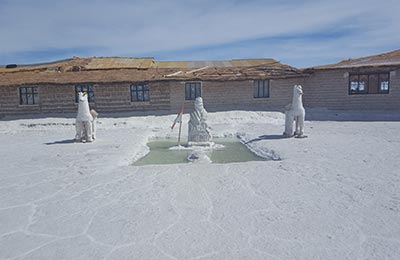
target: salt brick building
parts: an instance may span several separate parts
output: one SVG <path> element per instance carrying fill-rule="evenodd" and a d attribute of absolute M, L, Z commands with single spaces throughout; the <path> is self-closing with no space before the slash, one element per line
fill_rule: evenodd
<path fill-rule="evenodd" d="M 334 64 L 315 67 L 303 70 L 303 72 L 309 74 L 304 83 L 304 96 L 303 101 L 306 107 L 311 108 L 324 108 L 334 110 L 365 110 L 388 111 L 393 110 L 400 111 L 400 50 L 391 52 L 357 59 L 350 59 Z"/>
<path fill-rule="evenodd" d="M 400 110 L 400 50 L 388 53 L 352 60 L 347 60 L 335 64 L 304 69 L 298 69 L 270 59 L 190 62 L 158 62 L 151 58 L 140 59 L 126 58 L 78 58 L 47 64 L 9 68 L 0 68 L 0 116 L 20 114 L 65 113 L 76 112 L 77 106 L 76 94 L 81 90 L 89 93 L 90 106 L 100 112 L 166 111 L 175 113 L 183 103 L 187 111 L 191 109 L 193 100 L 198 96 L 202 96 L 207 110 L 216 111 L 237 109 L 244 110 L 269 110 L 282 111 L 285 105 L 291 102 L 293 84 L 303 84 L 304 94 L 303 100 L 305 108 L 317 108 L 355 110 Z"/>

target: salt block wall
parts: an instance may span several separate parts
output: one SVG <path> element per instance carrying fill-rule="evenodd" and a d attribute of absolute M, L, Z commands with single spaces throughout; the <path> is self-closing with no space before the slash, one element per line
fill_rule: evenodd
<path fill-rule="evenodd" d="M 29 87 L 38 87 L 39 100 L 37 104 L 31 105 L 20 105 L 19 88 L 24 86 L 4 86 L 0 87 L 0 115 L 21 114 L 54 113 L 76 113 L 78 105 L 75 101 L 75 84 L 53 84 L 51 85 L 42 84 L 38 85 L 29 85 Z M 168 83 L 160 82 L 154 82 L 150 84 L 150 101 L 144 102 L 131 102 L 130 83 L 109 83 L 93 84 L 94 96 L 95 102 L 90 103 L 90 107 L 95 109 L 100 112 L 114 112 L 145 111 L 166 110 L 170 110 L 170 92 Z"/>
<path fill-rule="evenodd" d="M 353 70 L 349 69 L 331 70 L 320 70 L 316 71 L 305 80 L 303 88 L 304 90 L 303 101 L 305 108 L 324 108 L 334 110 L 400 110 L 400 68 L 381 68 L 377 69 L 372 68 L 372 69 Z M 388 94 L 349 94 L 349 75 L 352 73 L 372 73 L 387 72 L 390 71 L 390 88 Z"/>
<path fill-rule="evenodd" d="M 270 94 L 268 98 L 253 98 L 253 80 L 239 81 L 231 81 L 227 82 L 219 81 L 205 81 L 201 82 L 202 86 L 202 96 L 205 107 L 207 111 L 245 110 L 262 110 L 282 111 L 287 104 L 291 103 L 294 84 L 303 84 L 303 78 L 294 78 L 292 79 L 284 79 L 270 80 Z M 185 81 L 171 83 L 171 110 L 179 110 L 183 102 L 185 105 L 185 111 L 190 112 L 193 108 L 193 101 L 185 101 Z"/>
<path fill-rule="evenodd" d="M 130 88 L 131 82 L 128 83 L 122 83 L 96 84 L 94 85 L 95 97 L 95 103 L 96 109 L 100 112 L 118 112 L 141 111 L 169 110 L 170 106 L 169 98 L 170 98 L 169 86 L 162 82 L 149 82 L 150 89 L 149 91 L 150 101 L 140 102 L 131 102 L 131 97 Z"/>
<path fill-rule="evenodd" d="M 10 86 L 0 86 L 0 116 L 3 115 L 8 114 L 12 114 L 20 112 L 21 113 L 36 113 L 40 112 L 39 107 L 39 106 L 32 107 L 30 106 L 24 107 L 20 107 L 18 106 L 19 102 L 19 97 L 18 88 Z"/>
<path fill-rule="evenodd" d="M 69 113 L 76 112 L 77 108 L 77 105 L 75 105 L 75 89 L 74 85 L 69 85 L 41 85 L 37 86 L 39 94 L 39 106 L 40 112 L 45 113 Z M 17 90 L 18 92 L 18 86 Z"/>

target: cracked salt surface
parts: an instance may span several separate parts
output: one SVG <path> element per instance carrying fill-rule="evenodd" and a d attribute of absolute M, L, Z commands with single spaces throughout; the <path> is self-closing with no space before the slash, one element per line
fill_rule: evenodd
<path fill-rule="evenodd" d="M 278 151 L 282 161 L 264 161 L 227 164 L 189 164 L 130 166 L 133 158 L 138 159 L 148 152 L 146 145 L 149 138 L 160 137 L 176 138 L 176 133 L 170 133 L 168 125 L 161 127 L 165 122 L 172 122 L 175 116 L 143 117 L 99 119 L 98 140 L 90 144 L 67 142 L 74 136 L 73 119 L 52 118 L 1 121 L 0 148 L 0 259 L 102 259 L 106 260 L 151 259 L 261 259 L 291 260 L 334 259 L 400 260 L 400 176 L 398 172 L 400 152 L 397 145 L 400 141 L 400 122 L 306 122 L 307 139 L 281 139 L 277 133 L 282 133 L 284 121 L 281 113 L 235 111 L 220 113 L 209 113 L 209 121 L 216 136 L 240 136 L 255 152 L 272 154 Z"/>

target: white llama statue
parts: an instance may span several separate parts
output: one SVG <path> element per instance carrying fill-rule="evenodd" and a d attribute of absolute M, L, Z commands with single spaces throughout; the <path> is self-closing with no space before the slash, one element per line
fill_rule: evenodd
<path fill-rule="evenodd" d="M 96 138 L 95 131 L 95 120 L 99 114 L 94 110 L 90 110 L 89 105 L 87 93 L 78 92 L 78 111 L 76 119 L 76 133 L 75 140 L 85 142 L 91 142 Z"/>
<path fill-rule="evenodd" d="M 190 113 L 190 119 L 188 123 L 188 140 L 189 144 L 194 142 L 195 143 L 203 143 L 208 142 L 210 141 L 212 137 L 209 131 L 209 130 L 208 126 L 206 122 L 207 118 L 207 112 L 204 108 L 203 104 L 203 100 L 200 96 L 195 99 L 194 106 L 194 111 Z"/>
<path fill-rule="evenodd" d="M 303 90 L 301 85 L 295 85 L 293 88 L 293 96 L 292 103 L 287 105 L 285 108 L 285 130 L 283 135 L 286 137 L 290 137 L 294 136 L 300 138 L 305 137 L 303 127 L 304 129 L 305 111 L 302 101 Z M 295 120 L 296 125 L 294 135 L 293 132 L 293 126 Z"/>

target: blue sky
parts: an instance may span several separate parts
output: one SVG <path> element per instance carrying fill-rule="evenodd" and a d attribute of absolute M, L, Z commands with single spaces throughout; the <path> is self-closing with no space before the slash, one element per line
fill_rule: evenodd
<path fill-rule="evenodd" d="M 129 0 L 70 0 L 66 1 L 42 0 L 0 0 L 0 64 L 28 64 L 53 61 L 77 56 L 82 57 L 106 57 L 110 56 L 133 57 L 154 57 L 158 60 L 211 60 L 261 58 L 273 58 L 287 64 L 299 67 L 307 67 L 338 62 L 343 59 L 354 58 L 400 49 L 400 0 L 318 0 L 285 0 L 281 1 L 263 0 Z"/>

